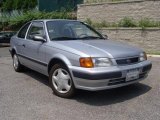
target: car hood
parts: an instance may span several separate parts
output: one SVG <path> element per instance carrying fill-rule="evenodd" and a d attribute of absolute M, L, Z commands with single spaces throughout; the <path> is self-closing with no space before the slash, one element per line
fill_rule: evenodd
<path fill-rule="evenodd" d="M 79 54 L 80 53 L 87 54 L 88 56 L 95 57 L 102 57 L 117 58 L 137 56 L 139 56 L 139 55 L 142 51 L 141 49 L 134 47 L 130 45 L 118 42 L 116 42 L 109 40 L 71 40 L 67 41 L 57 41 L 57 43 L 65 47 L 62 48 L 68 50 L 71 52 Z"/>

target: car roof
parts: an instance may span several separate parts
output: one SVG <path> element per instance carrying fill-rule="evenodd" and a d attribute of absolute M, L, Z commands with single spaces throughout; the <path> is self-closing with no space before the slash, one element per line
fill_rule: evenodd
<path fill-rule="evenodd" d="M 44 21 L 42 22 L 53 21 L 60 21 L 58 22 L 63 21 L 69 21 L 73 22 L 78 21 L 80 20 L 76 20 L 66 19 L 39 19 L 37 20 L 33 20 L 30 22 L 38 21 L 36 22 Z"/>

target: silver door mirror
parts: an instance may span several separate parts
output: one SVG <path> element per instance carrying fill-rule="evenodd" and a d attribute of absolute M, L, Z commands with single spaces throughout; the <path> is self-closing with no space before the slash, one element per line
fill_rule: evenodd
<path fill-rule="evenodd" d="M 31 35 L 30 37 L 35 41 L 47 42 L 46 41 L 46 40 L 43 36 L 37 35 Z"/>

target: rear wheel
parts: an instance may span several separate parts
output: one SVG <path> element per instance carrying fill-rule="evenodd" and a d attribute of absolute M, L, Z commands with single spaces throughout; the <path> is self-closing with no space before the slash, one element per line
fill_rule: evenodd
<path fill-rule="evenodd" d="M 55 64 L 52 68 L 49 75 L 49 79 L 51 87 L 53 91 L 56 95 L 64 98 L 68 98 L 73 96 L 75 92 L 75 88 L 70 74 L 67 68 L 68 67 L 64 67 L 66 66 L 62 64 Z"/>
<path fill-rule="evenodd" d="M 14 53 L 13 56 L 13 66 L 15 71 L 17 72 L 21 72 L 23 68 L 23 67 L 20 63 L 18 57 L 16 53 Z"/>

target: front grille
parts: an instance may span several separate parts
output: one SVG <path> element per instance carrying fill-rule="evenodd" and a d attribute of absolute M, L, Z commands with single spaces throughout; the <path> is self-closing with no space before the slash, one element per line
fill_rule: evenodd
<path fill-rule="evenodd" d="M 139 62 L 139 57 L 135 57 L 131 58 L 119 59 L 116 60 L 117 64 L 120 65 L 133 64 Z"/>
<path fill-rule="evenodd" d="M 120 83 L 125 83 L 125 78 L 122 78 L 118 79 L 110 80 L 108 84 L 109 86 L 113 85 L 122 84 Z"/>
<path fill-rule="evenodd" d="M 118 79 L 114 79 L 109 81 L 108 86 L 121 84 L 131 82 L 132 81 L 128 81 L 126 82 L 126 78 L 122 78 Z M 140 77 L 137 79 L 131 80 L 133 81 L 143 78 L 146 76 L 146 73 L 142 73 L 138 76 Z"/>

